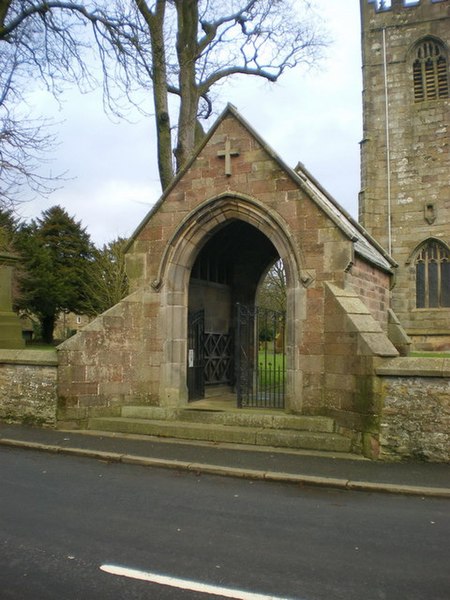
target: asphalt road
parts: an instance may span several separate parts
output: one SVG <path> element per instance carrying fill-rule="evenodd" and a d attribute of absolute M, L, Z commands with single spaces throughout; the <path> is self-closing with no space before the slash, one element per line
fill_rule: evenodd
<path fill-rule="evenodd" d="M 37 452 L 0 448 L 0 598 L 25 600 L 200 599 L 227 597 L 248 599 L 347 600 L 407 599 L 412 600 L 446 600 L 450 597 L 449 552 L 450 526 L 450 504 L 448 500 L 308 488 L 298 486 L 182 473 Z M 119 576 L 102 570 L 118 566 L 125 567 L 151 579 L 157 574 L 173 578 L 166 585 Z M 194 591 L 199 584 L 207 584 L 206 592 Z M 173 585 L 194 588 L 191 592 Z M 222 588 L 235 590 L 229 596 Z"/>

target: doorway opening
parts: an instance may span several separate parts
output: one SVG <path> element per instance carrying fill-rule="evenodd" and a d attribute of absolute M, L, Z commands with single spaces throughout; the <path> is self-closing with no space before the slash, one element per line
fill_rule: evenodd
<path fill-rule="evenodd" d="M 234 406 L 261 408 L 284 408 L 286 370 L 285 345 L 286 329 L 285 311 L 286 295 L 286 278 L 279 254 L 272 242 L 257 228 L 236 218 L 219 227 L 211 233 L 198 254 L 191 271 L 189 294 L 187 377 L 189 402 L 207 398 L 233 398 Z M 274 269 L 283 275 L 284 286 L 281 293 L 284 297 L 284 302 L 278 298 L 278 304 L 274 305 Z"/>

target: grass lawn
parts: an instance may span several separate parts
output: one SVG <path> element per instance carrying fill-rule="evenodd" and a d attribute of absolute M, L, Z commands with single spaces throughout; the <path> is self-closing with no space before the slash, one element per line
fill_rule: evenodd
<path fill-rule="evenodd" d="M 281 353 L 275 354 L 268 352 L 260 351 L 258 354 L 258 363 L 259 385 L 261 389 L 278 387 L 284 384 L 285 376 L 286 362 L 285 355 Z"/>
<path fill-rule="evenodd" d="M 433 352 L 419 351 L 415 351 L 410 353 L 411 358 L 412 357 L 420 357 L 439 358 L 450 358 L 450 352 Z"/>
<path fill-rule="evenodd" d="M 51 351 L 56 349 L 56 346 L 49 344 L 27 344 L 25 347 L 26 350 L 47 350 Z"/>

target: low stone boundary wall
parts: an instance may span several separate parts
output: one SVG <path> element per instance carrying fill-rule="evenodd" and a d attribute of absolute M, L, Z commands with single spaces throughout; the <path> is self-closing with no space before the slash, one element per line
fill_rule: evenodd
<path fill-rule="evenodd" d="M 380 459 L 395 460 L 412 458 L 438 462 L 450 462 L 450 359 L 402 357 L 391 359 L 375 370 L 381 384 L 382 406 L 380 429 Z"/>
<path fill-rule="evenodd" d="M 0 417 L 3 421 L 26 423 L 44 426 L 55 426 L 56 422 L 57 396 L 57 357 L 56 350 L 12 350 L 0 349 Z"/>
<path fill-rule="evenodd" d="M 450 359 L 400 357 L 380 360 L 376 368 L 377 390 L 381 406 L 379 436 L 380 452 L 378 458 L 384 460 L 421 459 L 429 461 L 450 462 Z M 0 350 L 0 420 L 54 427 L 57 423 L 57 351 L 26 350 Z"/>

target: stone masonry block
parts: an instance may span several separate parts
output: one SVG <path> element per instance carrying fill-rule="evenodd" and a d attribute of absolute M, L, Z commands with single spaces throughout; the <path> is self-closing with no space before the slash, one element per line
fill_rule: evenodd
<path fill-rule="evenodd" d="M 358 363 L 360 362 L 356 356 L 347 354 L 343 355 L 334 355 L 326 354 L 324 362 L 324 372 L 329 373 L 345 373 L 345 374 L 358 372 Z"/>
<path fill-rule="evenodd" d="M 337 299 L 339 304 L 346 313 L 349 314 L 370 315 L 370 311 L 361 300 L 357 296 L 350 297 L 340 297 Z"/>
<path fill-rule="evenodd" d="M 351 392 L 355 391 L 355 379 L 352 373 L 345 374 L 343 373 L 325 373 L 325 384 L 327 390 L 339 390 Z"/>
<path fill-rule="evenodd" d="M 377 321 L 370 315 L 364 314 L 353 314 L 347 316 L 347 326 L 348 330 L 352 331 L 370 333 L 382 333 L 383 331 L 381 327 Z"/>
<path fill-rule="evenodd" d="M 398 356 L 399 353 L 390 341 L 386 334 L 382 333 L 360 333 L 358 336 L 358 354 L 365 355 L 370 355 L 392 357 Z"/>
<path fill-rule="evenodd" d="M 347 316 L 340 311 L 338 311 L 335 313 L 330 312 L 326 315 L 325 322 L 325 332 L 328 333 L 341 332 L 348 331 L 347 324 Z"/>
<path fill-rule="evenodd" d="M 317 374 L 322 374 L 324 371 L 324 359 L 323 355 L 319 354 L 320 355 L 302 355 L 300 359 L 300 363 L 299 367 L 304 373 Z"/>
<path fill-rule="evenodd" d="M 101 382 L 98 387 L 98 391 L 100 395 L 110 396 L 125 395 L 130 392 L 130 383 L 110 382 Z"/>

